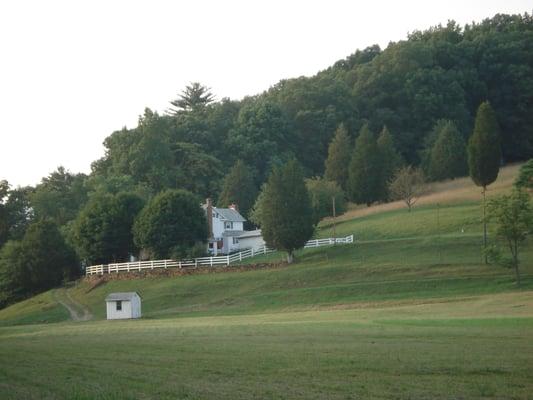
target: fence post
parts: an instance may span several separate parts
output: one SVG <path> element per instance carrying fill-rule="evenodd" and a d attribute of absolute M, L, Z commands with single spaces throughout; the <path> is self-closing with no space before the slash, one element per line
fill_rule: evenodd
<path fill-rule="evenodd" d="M 182 263 L 183 262 L 179 261 L 179 265 L 178 266 L 180 270 L 182 267 Z"/>
<path fill-rule="evenodd" d="M 239 252 L 239 261 L 242 261 L 242 252 Z"/>
<path fill-rule="evenodd" d="M 213 264 L 213 257 L 210 257 L 210 265 L 212 268 Z"/>
<path fill-rule="evenodd" d="M 195 268 L 199 267 L 198 266 L 198 259 L 195 259 Z"/>
<path fill-rule="evenodd" d="M 254 257 L 254 249 L 252 246 L 251 251 L 251 257 Z"/>
<path fill-rule="evenodd" d="M 230 257 L 228 254 L 226 257 L 226 265 L 229 266 L 230 264 Z"/>

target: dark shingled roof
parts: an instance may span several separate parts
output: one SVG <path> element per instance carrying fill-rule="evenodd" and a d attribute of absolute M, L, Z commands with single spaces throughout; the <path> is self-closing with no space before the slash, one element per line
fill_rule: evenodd
<path fill-rule="evenodd" d="M 135 295 L 139 296 L 140 297 L 136 292 L 118 292 L 116 293 L 112 293 L 107 296 L 105 300 L 106 302 L 111 301 L 131 301 Z"/>
<path fill-rule="evenodd" d="M 245 222 L 246 220 L 239 212 L 233 209 L 229 208 L 221 208 L 213 207 L 214 211 L 219 213 L 222 217 L 222 219 L 233 222 Z"/>

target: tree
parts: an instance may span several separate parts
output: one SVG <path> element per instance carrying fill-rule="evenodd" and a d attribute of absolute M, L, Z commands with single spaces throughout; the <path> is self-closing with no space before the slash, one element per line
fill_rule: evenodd
<path fill-rule="evenodd" d="M 186 86 L 185 90 L 183 90 L 176 100 L 169 101 L 172 106 L 167 113 L 175 115 L 182 111 L 194 111 L 204 107 L 211 103 L 214 99 L 214 95 L 210 92 L 210 88 L 204 86 L 197 82 L 192 82 L 191 84 Z"/>
<path fill-rule="evenodd" d="M 20 187 L 15 189 L 11 189 L 7 181 L 0 181 L 0 248 L 7 240 L 20 240 L 23 236 L 28 226 L 33 218 L 33 210 L 31 206 L 29 198 L 33 190 L 31 187 Z"/>
<path fill-rule="evenodd" d="M 200 242 L 206 242 L 208 233 L 206 216 L 200 205 L 200 200 L 190 192 L 183 190 L 167 190 L 157 195 L 146 205 L 137 218 L 133 228 L 135 243 L 139 248 L 149 250 L 153 258 L 167 258 L 171 256 L 186 257 L 196 244 Z"/>
<path fill-rule="evenodd" d="M 483 102 L 479 107 L 476 116 L 474 130 L 468 144 L 468 160 L 470 176 L 474 183 L 478 186 L 482 187 L 483 203 L 483 238 L 484 252 L 487 248 L 486 198 L 486 190 L 487 186 L 494 182 L 498 175 L 501 159 L 501 153 L 499 128 L 495 113 L 488 102 Z M 489 262 L 485 254 L 485 263 Z"/>
<path fill-rule="evenodd" d="M 0 280 L 1 300 L 4 305 L 8 302 L 41 292 L 60 284 L 65 279 L 73 279 L 79 272 L 78 263 L 73 250 L 67 245 L 54 222 L 50 220 L 42 220 L 31 224 L 21 241 L 10 241 L 2 249 L 0 253 Z"/>
<path fill-rule="evenodd" d="M 241 109 L 234 127 L 229 133 L 226 146 L 229 150 L 228 153 L 234 160 L 241 159 L 250 167 L 254 169 L 254 174 L 258 186 L 265 181 L 273 167 L 284 163 L 292 157 L 290 121 L 277 104 L 270 101 L 259 100 L 245 105 Z"/>
<path fill-rule="evenodd" d="M 328 148 L 328 156 L 325 162 L 325 176 L 326 180 L 335 182 L 344 190 L 346 190 L 348 175 L 348 169 L 350 162 L 352 151 L 351 142 L 344 124 L 340 124 L 336 130 L 335 135 Z"/>
<path fill-rule="evenodd" d="M 225 207 L 231 204 L 237 204 L 241 213 L 247 218 L 257 196 L 257 189 L 254 182 L 253 177 L 248 168 L 242 160 L 238 160 L 231 169 L 224 179 L 222 191 L 218 200 L 220 206 Z"/>
<path fill-rule="evenodd" d="M 333 200 L 335 203 L 335 215 L 343 214 L 346 210 L 346 205 L 345 194 L 337 183 L 321 178 L 306 179 L 306 186 L 311 198 L 311 205 L 313 210 L 314 220 L 316 224 L 322 219 L 326 217 L 333 216 Z"/>
<path fill-rule="evenodd" d="M 501 238 L 506 241 L 512 257 L 511 264 L 515 271 L 516 281 L 517 285 L 520 285 L 519 259 L 519 252 L 521 244 L 525 241 L 527 237 L 533 230 L 533 208 L 528 193 L 523 190 L 515 188 L 510 195 L 504 195 L 490 201 L 488 206 L 489 220 L 493 220 L 497 223 L 496 234 Z"/>
<path fill-rule="evenodd" d="M 122 192 L 116 195 L 102 194 L 91 199 L 78 216 L 74 223 L 73 230 L 73 239 L 80 256 L 89 263 L 100 264 L 127 260 L 129 255 L 135 254 L 137 249 L 134 244 L 132 230 L 134 219 L 143 207 L 143 200 L 134 194 Z"/>
<path fill-rule="evenodd" d="M 364 203 L 369 206 L 374 202 L 380 199 L 380 188 L 382 176 L 380 153 L 374 135 L 366 123 L 362 128 L 355 143 L 355 150 L 349 165 L 348 190 L 349 199 L 357 203 Z"/>
<path fill-rule="evenodd" d="M 462 136 L 455 125 L 452 121 L 446 121 L 440 125 L 437 134 L 437 138 L 430 151 L 428 170 L 429 178 L 435 181 L 448 179 L 452 179 L 458 177 L 463 176 L 467 173 L 468 167 L 466 153 L 465 143 Z"/>
<path fill-rule="evenodd" d="M 516 179 L 514 185 L 519 188 L 523 188 L 529 190 L 533 190 L 533 159 L 530 159 L 528 162 L 521 166 L 518 177 Z"/>
<path fill-rule="evenodd" d="M 85 183 L 87 176 L 83 174 L 73 174 L 68 171 L 64 167 L 60 166 L 53 172 L 41 180 L 41 182 L 30 195 L 30 202 L 37 219 L 51 218 L 59 227 L 74 219 L 81 208 L 87 200 L 87 190 Z"/>
<path fill-rule="evenodd" d="M 402 167 L 395 173 L 393 178 L 389 185 L 389 190 L 394 200 L 403 200 L 407 206 L 409 212 L 418 199 L 419 196 L 423 193 L 424 181 L 424 177 L 422 171 L 418 168 L 414 168 L 411 166 Z"/>
<path fill-rule="evenodd" d="M 386 201 L 389 197 L 388 184 L 392 178 L 396 170 L 401 166 L 402 162 L 401 157 L 395 148 L 393 139 L 387 127 L 384 126 L 377 140 L 377 144 L 380 155 L 381 161 L 380 195 L 380 200 Z"/>
<path fill-rule="evenodd" d="M 292 160 L 283 166 L 274 168 L 258 199 L 254 208 L 258 211 L 254 214 L 261 227 L 263 237 L 267 245 L 276 249 L 286 251 L 288 264 L 293 262 L 295 250 L 303 247 L 313 234 L 314 230 L 314 220 L 310 197 L 304 182 L 303 172 L 296 160 Z"/>

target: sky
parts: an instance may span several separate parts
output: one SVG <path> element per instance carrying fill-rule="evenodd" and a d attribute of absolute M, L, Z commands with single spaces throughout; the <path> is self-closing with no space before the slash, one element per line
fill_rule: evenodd
<path fill-rule="evenodd" d="M 462 25 L 501 13 L 532 13 L 533 0 L 435 1 L 412 0 L 392 1 L 376 0 L 278 1 L 228 0 L 198 1 L 40 0 L 6 0 L 0 2 L 0 180 L 7 179 L 12 186 L 33 185 L 61 165 L 73 172 L 90 173 L 90 163 L 104 155 L 103 140 L 114 131 L 126 126 L 133 128 L 146 106 L 162 113 L 188 83 L 197 81 L 211 88 L 217 99 L 225 97 L 236 99 L 262 92 L 282 79 L 312 75 L 354 52 L 376 43 L 385 48 L 389 42 L 405 39 L 409 32 L 424 29 L 453 19 Z"/>

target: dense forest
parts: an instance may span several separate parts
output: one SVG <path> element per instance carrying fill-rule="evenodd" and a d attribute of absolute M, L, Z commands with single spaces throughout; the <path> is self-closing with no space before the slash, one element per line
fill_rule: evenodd
<path fill-rule="evenodd" d="M 192 83 L 169 102 L 169 108 L 160 114 L 146 107 L 135 128 L 116 130 L 104 140 L 105 155 L 92 164 L 90 174 L 73 174 L 60 167 L 34 187 L 15 188 L 0 180 L 0 290 L 0 304 L 16 296 L 21 285 L 25 285 L 25 293 L 43 289 L 39 281 L 39 268 L 57 268 L 56 280 L 74 276 L 81 271 L 65 266 L 75 257 L 85 262 L 119 260 L 136 251 L 132 233 L 135 215 L 160 192 L 177 189 L 192 193 L 197 200 L 211 196 L 220 207 L 238 201 L 247 217 L 251 211 L 256 197 L 274 167 L 296 158 L 311 187 L 318 187 L 328 164 L 346 165 L 336 181 L 352 201 L 370 203 L 387 199 L 386 188 L 376 188 L 376 196 L 366 197 L 345 182 L 349 173 L 361 180 L 366 179 L 359 167 L 374 149 L 389 153 L 390 171 L 401 163 L 421 167 L 430 179 L 452 178 L 466 173 L 466 154 L 458 154 L 453 168 L 442 168 L 440 147 L 463 148 L 472 133 L 477 109 L 484 101 L 492 107 L 498 121 L 503 164 L 533 157 L 533 19 L 529 13 L 521 15 L 501 15 L 462 27 L 453 21 L 422 31 L 413 31 L 406 40 L 390 43 L 385 50 L 376 45 L 356 52 L 313 76 L 284 80 L 260 94 L 237 101 L 225 98 L 217 101 L 210 89 L 198 83 Z M 22 272 L 14 283 L 15 263 L 5 261 L 45 239 L 48 246 L 66 249 L 53 265 L 33 265 L 32 255 L 18 256 Z M 328 150 L 339 153 L 338 159 L 327 161 Z M 97 238 L 99 242 L 87 243 L 87 238 Z"/>

